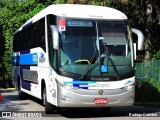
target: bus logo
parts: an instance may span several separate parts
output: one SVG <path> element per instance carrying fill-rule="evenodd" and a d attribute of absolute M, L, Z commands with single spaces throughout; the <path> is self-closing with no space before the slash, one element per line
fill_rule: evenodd
<path fill-rule="evenodd" d="M 45 57 L 44 53 L 40 53 L 39 62 L 45 62 Z"/>
<path fill-rule="evenodd" d="M 99 95 L 103 95 L 104 93 L 103 89 L 102 91 L 101 89 L 98 93 Z"/>

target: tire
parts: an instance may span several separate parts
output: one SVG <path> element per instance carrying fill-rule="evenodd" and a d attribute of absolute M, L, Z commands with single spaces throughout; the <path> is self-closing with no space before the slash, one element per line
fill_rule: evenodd
<path fill-rule="evenodd" d="M 20 80 L 19 81 L 19 86 L 18 91 L 19 99 L 22 99 L 23 100 L 27 98 L 27 94 L 25 93 L 21 90 L 21 85 L 22 87 Z"/>
<path fill-rule="evenodd" d="M 47 92 L 45 87 L 43 90 L 43 97 L 42 101 L 43 99 L 43 104 L 45 108 L 45 113 L 48 114 L 52 114 L 56 112 L 57 111 L 56 107 L 49 103 L 48 104 L 47 97 Z"/>

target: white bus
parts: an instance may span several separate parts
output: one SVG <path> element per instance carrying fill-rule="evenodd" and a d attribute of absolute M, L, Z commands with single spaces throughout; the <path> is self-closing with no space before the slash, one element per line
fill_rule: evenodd
<path fill-rule="evenodd" d="M 132 31 L 138 35 L 138 49 L 142 49 L 143 39 L 143 34 L 138 30 L 134 29 L 132 30 L 128 24 L 128 20 L 125 14 L 112 8 L 88 5 L 80 5 L 63 4 L 59 5 L 51 5 L 46 8 L 34 16 L 15 32 L 13 44 L 13 83 L 15 87 L 18 90 L 20 98 L 24 98 L 26 93 L 42 100 L 47 114 L 58 107 L 62 108 L 81 107 L 99 107 L 108 109 L 108 108 L 116 106 L 129 106 L 133 105 L 135 96 L 134 51 L 132 37 L 131 38 Z"/>

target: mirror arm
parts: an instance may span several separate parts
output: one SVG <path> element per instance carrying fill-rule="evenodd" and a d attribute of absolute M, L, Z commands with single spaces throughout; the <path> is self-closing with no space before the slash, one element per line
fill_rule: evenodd
<path fill-rule="evenodd" d="M 136 34 L 138 37 L 138 50 L 143 50 L 144 41 L 144 37 L 143 33 L 139 30 L 134 28 L 132 28 L 132 32 Z"/>
<path fill-rule="evenodd" d="M 59 32 L 56 26 L 54 25 L 52 25 L 50 26 L 52 33 L 53 47 L 54 49 L 58 49 L 59 47 Z"/>

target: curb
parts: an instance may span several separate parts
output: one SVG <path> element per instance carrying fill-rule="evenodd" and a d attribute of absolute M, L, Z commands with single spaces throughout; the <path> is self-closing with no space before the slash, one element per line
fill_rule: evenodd
<path fill-rule="evenodd" d="M 16 88 L 5 88 L 8 90 L 16 90 Z"/>

